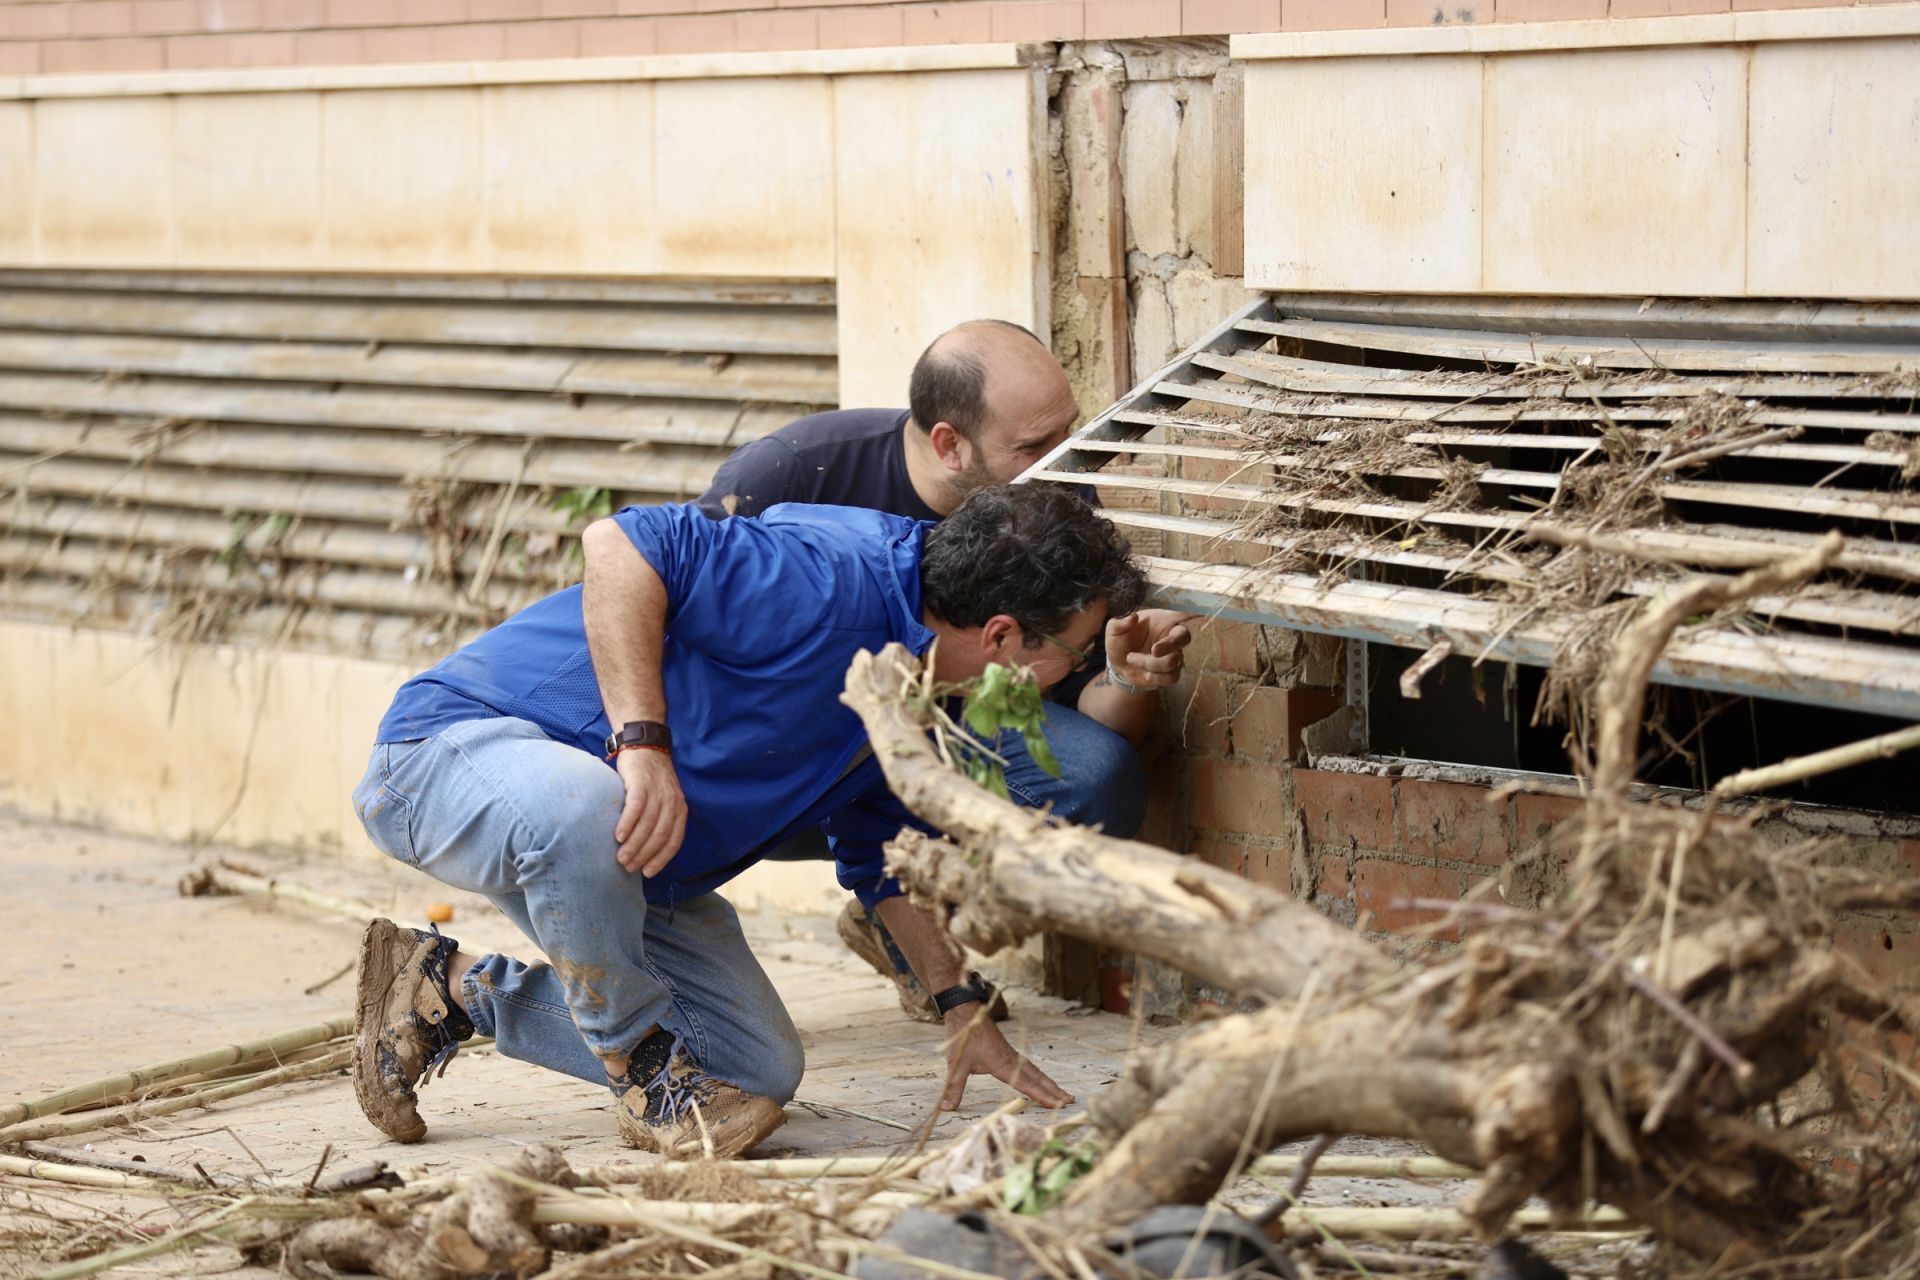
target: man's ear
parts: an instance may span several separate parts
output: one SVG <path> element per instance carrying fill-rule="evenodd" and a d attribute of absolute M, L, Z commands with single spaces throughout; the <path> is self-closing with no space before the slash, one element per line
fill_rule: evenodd
<path fill-rule="evenodd" d="M 986 660 L 1007 663 L 1023 643 L 1023 633 L 1018 624 L 1011 616 L 1002 614 L 991 617 L 981 627 L 981 649 Z"/>
<path fill-rule="evenodd" d="M 968 447 L 963 436 L 950 423 L 940 422 L 935 424 L 928 433 L 930 442 L 942 465 L 949 470 L 959 472 L 966 470 L 970 459 L 964 453 Z"/>

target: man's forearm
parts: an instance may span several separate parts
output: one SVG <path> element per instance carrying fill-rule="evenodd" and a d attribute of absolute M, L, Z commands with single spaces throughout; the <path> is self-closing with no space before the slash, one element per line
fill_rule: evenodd
<path fill-rule="evenodd" d="M 591 662 L 612 729 L 634 720 L 665 721 L 667 712 L 661 671 L 668 598 L 660 577 L 613 519 L 603 519 L 589 526 L 582 537 L 586 563 L 582 607 Z"/>
<path fill-rule="evenodd" d="M 1076 708 L 1082 714 L 1110 729 L 1137 747 L 1144 741 L 1151 726 L 1158 706 L 1157 692 L 1127 693 L 1114 686 L 1103 671 L 1089 682 L 1081 692 Z"/>
<path fill-rule="evenodd" d="M 901 895 L 882 900 L 874 909 L 904 957 L 930 995 L 961 983 L 964 979 L 964 955 L 945 929 L 930 915 Z"/>

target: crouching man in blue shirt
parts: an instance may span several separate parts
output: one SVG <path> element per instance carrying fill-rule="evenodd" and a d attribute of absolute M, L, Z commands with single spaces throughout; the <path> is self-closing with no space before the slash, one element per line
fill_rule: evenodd
<path fill-rule="evenodd" d="M 376 846 L 448 884 L 487 895 L 546 953 L 548 964 L 461 953 L 455 940 L 375 920 L 362 940 L 357 997 L 356 1094 L 370 1121 L 400 1142 L 425 1137 L 414 1090 L 472 1034 L 492 1035 L 501 1053 L 611 1087 L 621 1134 L 641 1150 L 739 1155 L 780 1125 L 805 1067 L 799 1035 L 717 888 L 800 830 L 825 828 L 843 885 L 877 913 L 927 989 L 937 993 L 951 1033 L 944 1108 L 956 1107 L 970 1075 L 991 1074 L 1048 1107 L 1073 1100 L 985 1020 L 944 932 L 884 874 L 882 844 L 913 820 L 890 792 L 857 716 L 838 701 L 853 654 L 897 642 L 930 661 L 937 682 L 968 681 L 993 662 L 1028 666 L 1044 688 L 1078 668 L 1108 622 L 1140 604 L 1144 579 L 1114 527 L 1066 490 L 1033 485 L 983 488 L 939 524 L 853 508 L 787 504 L 750 519 L 708 520 L 694 505 L 625 509 L 585 530 L 586 581 L 534 604 L 403 686 L 383 721 L 354 805 Z"/>

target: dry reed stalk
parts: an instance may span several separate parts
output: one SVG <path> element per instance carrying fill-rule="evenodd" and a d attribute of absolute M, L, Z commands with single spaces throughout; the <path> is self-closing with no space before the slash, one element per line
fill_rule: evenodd
<path fill-rule="evenodd" d="M 349 1066 L 354 1052 L 350 1045 L 319 1058 L 268 1071 L 252 1077 L 158 1101 L 129 1103 L 123 1106 L 69 1117 L 57 1117 L 24 1122 L 0 1131 L 0 1146 L 67 1136 L 129 1124 L 211 1104 L 283 1084 L 311 1078 Z"/>
<path fill-rule="evenodd" d="M 632 1168 L 674 1172 L 717 1167 L 731 1168 L 755 1178 L 770 1179 L 863 1178 L 890 1171 L 901 1163 L 896 1157 L 834 1157 L 708 1162 L 669 1162 Z M 1406 1179 L 1453 1179 L 1477 1177 L 1477 1170 L 1435 1157 L 1357 1156 L 1324 1155 L 1312 1166 L 1318 1176 Z M 1248 1169 L 1251 1174 L 1291 1174 L 1303 1161 L 1299 1155 L 1266 1155 L 1255 1160 Z M 620 1181 L 628 1166 L 609 1166 L 587 1171 L 588 1181 Z"/>
<path fill-rule="evenodd" d="M 1920 726 L 1912 726 L 1842 746 L 1783 761 L 1773 765 L 1742 770 L 1724 778 L 1712 788 L 1716 796 L 1751 794 L 1798 782 L 1876 759 L 1886 758 L 1920 746 Z"/>
<path fill-rule="evenodd" d="M 295 901 L 319 911 L 363 924 L 379 914 L 377 909 L 368 904 L 324 893 L 292 881 L 260 876 L 216 861 L 192 869 L 181 877 L 180 890 L 183 896 L 197 896 L 219 892 Z"/>
<path fill-rule="evenodd" d="M 77 1085 L 31 1102 L 16 1102 L 0 1106 L 0 1127 L 60 1113 L 191 1074 L 212 1071 L 256 1061 L 276 1059 L 280 1055 L 351 1035 L 355 1019 L 349 1014 L 328 1021 L 147 1066 Z M 5 1137 L 5 1141 L 24 1141 L 19 1138 Z"/>

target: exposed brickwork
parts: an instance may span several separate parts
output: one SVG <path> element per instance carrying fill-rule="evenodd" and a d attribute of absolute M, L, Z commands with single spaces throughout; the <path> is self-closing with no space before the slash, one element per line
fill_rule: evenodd
<path fill-rule="evenodd" d="M 0 0 L 0 73 L 21 74 L 519 58 L 893 46 L 915 44 L 1144 38 L 1299 30 L 1652 16 L 1798 7 L 1840 7 L 1814 0 L 909 0 L 415 0 Z M 601 27 L 596 21 L 637 19 L 643 26 Z"/>
<path fill-rule="evenodd" d="M 1409 906 L 1412 900 L 1456 901 L 1465 891 L 1469 881 L 1459 869 L 1446 866 L 1411 865 L 1383 858 L 1363 858 L 1356 862 L 1353 887 L 1354 904 L 1365 927 L 1387 934 L 1398 934 L 1418 929 L 1427 937 L 1443 941 L 1457 941 L 1459 936 L 1457 925 L 1439 929 L 1433 927 L 1441 917 L 1436 911 Z"/>
<path fill-rule="evenodd" d="M 1501 866 L 1513 845 L 1509 819 L 1510 801 L 1489 804 L 1490 793 L 1487 788 L 1447 782 L 1403 780 L 1398 785 L 1401 832 L 1400 848 L 1421 857 L 1449 857 L 1491 867 Z"/>

